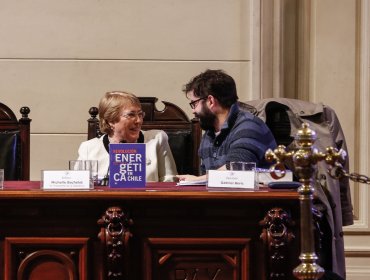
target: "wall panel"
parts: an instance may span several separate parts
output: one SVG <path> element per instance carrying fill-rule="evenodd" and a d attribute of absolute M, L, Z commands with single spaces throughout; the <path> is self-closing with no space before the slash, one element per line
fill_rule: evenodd
<path fill-rule="evenodd" d="M 73 1 L 67 0 L 49 1 L 45 0 L 25 1 L 13 1 L 1 0 L 0 25 L 5 27 L 0 29 L 0 37 L 2 41 L 0 48 L 0 58 L 25 58 L 112 59 L 150 59 L 171 60 L 175 59 L 190 60 L 233 60 L 248 59 L 250 54 L 244 38 L 249 38 L 249 28 L 240 24 L 249 21 L 249 0 L 216 0 L 188 1 L 166 0 L 157 1 L 145 0 L 138 1 L 122 0 L 105 1 L 93 0 L 85 0 Z"/>
<path fill-rule="evenodd" d="M 19 108 L 25 104 L 31 108 L 30 116 L 33 120 L 31 126 L 31 133 L 86 133 L 86 120 L 89 116 L 88 109 L 98 104 L 100 98 L 106 91 L 115 90 L 126 90 L 141 96 L 156 96 L 160 100 L 165 100 L 175 103 L 188 113 L 190 118 L 192 115 L 191 109 L 182 91 L 183 85 L 189 81 L 191 77 L 209 68 L 214 69 L 223 69 L 236 79 L 241 99 L 248 99 L 246 89 L 249 82 L 248 77 L 248 63 L 226 62 L 137 61 L 112 61 L 102 60 L 98 61 L 84 60 L 75 61 L 65 60 L 60 61 L 50 60 L 0 60 L 0 92 L 4 93 L 1 100 L 18 112 Z"/>
<path fill-rule="evenodd" d="M 66 161 L 76 157 L 79 142 L 85 139 L 89 107 L 97 104 L 104 92 L 111 90 L 126 90 L 141 96 L 156 96 L 160 100 L 166 100 L 181 106 L 192 118 L 192 113 L 181 90 L 183 85 L 193 76 L 209 68 L 223 68 L 236 79 L 241 100 L 250 99 L 251 21 L 251 0 L 182 1 L 172 0 L 155 1 L 145 0 L 140 1 L 118 0 L 109 1 L 89 0 L 71 1 L 67 0 L 51 1 L 42 0 L 28 1 L 14 1 L 0 0 L 0 37 L 3 41 L 0 45 L 0 82 L 1 102 L 8 104 L 17 114 L 20 107 L 26 105 L 31 108 L 31 179 L 40 180 L 40 168 L 60 169 L 66 168 Z M 159 110 L 162 104 L 158 103 Z"/>

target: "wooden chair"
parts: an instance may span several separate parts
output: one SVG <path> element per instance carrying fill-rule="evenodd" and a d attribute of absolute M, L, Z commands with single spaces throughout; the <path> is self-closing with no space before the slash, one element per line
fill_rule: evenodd
<path fill-rule="evenodd" d="M 165 107 L 162 111 L 157 110 L 155 103 L 159 100 L 155 97 L 139 97 L 145 116 L 142 128 L 143 130 L 158 129 L 165 131 L 167 133 L 169 140 L 169 144 L 175 160 L 177 168 L 178 174 L 187 174 L 200 175 L 200 160 L 198 154 L 198 150 L 201 138 L 201 130 L 199 120 L 195 118 L 189 121 L 189 119 L 183 110 L 173 103 L 163 101 Z M 101 135 L 99 128 L 98 111 L 98 107 L 90 107 L 89 112 L 91 117 L 88 121 L 88 140 Z"/>
<path fill-rule="evenodd" d="M 5 180 L 29 180 L 30 174 L 30 125 L 31 119 L 27 118 L 30 111 L 29 107 L 22 107 L 20 110 L 22 117 L 18 120 L 13 112 L 9 107 L 2 103 L 0 103 L 0 168 L 4 170 L 5 176 Z"/>

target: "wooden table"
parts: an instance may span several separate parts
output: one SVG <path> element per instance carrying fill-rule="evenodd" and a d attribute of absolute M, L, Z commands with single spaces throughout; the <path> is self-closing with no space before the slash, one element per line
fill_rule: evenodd
<path fill-rule="evenodd" d="M 92 190 L 64 191 L 48 191 L 40 189 L 40 182 L 8 182 L 0 193 L 0 279 L 83 279 L 178 280 L 192 279 L 203 280 L 223 280 L 294 279 L 291 272 L 299 264 L 299 201 L 297 191 L 261 189 L 257 191 L 209 191 L 204 186 L 196 187 L 179 187 L 172 183 L 148 183 L 146 189 L 113 189 L 98 187 Z"/>

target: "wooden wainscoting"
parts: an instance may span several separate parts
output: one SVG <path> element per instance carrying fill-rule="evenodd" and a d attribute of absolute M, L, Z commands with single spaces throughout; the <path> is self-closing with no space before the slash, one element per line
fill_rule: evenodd
<path fill-rule="evenodd" d="M 46 279 L 61 280 L 84 280 L 88 279 L 87 262 L 87 248 L 88 238 L 80 238 L 34 237 L 30 238 L 24 237 L 7 237 L 5 240 L 4 253 L 5 257 L 4 262 L 5 279 L 32 280 Z"/>

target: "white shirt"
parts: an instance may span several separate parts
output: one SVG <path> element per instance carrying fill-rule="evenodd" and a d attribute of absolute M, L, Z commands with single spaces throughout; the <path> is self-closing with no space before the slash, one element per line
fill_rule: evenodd
<path fill-rule="evenodd" d="M 149 130 L 147 131 L 142 131 L 144 138 L 144 142 L 146 145 L 146 182 L 170 181 L 174 181 L 176 174 L 177 176 L 176 165 L 168 143 L 168 136 L 163 130 Z M 103 136 L 99 138 L 95 138 L 82 142 L 78 151 L 78 160 L 98 160 L 98 178 L 104 178 L 109 171 L 109 155 L 104 146 L 103 140 Z"/>

